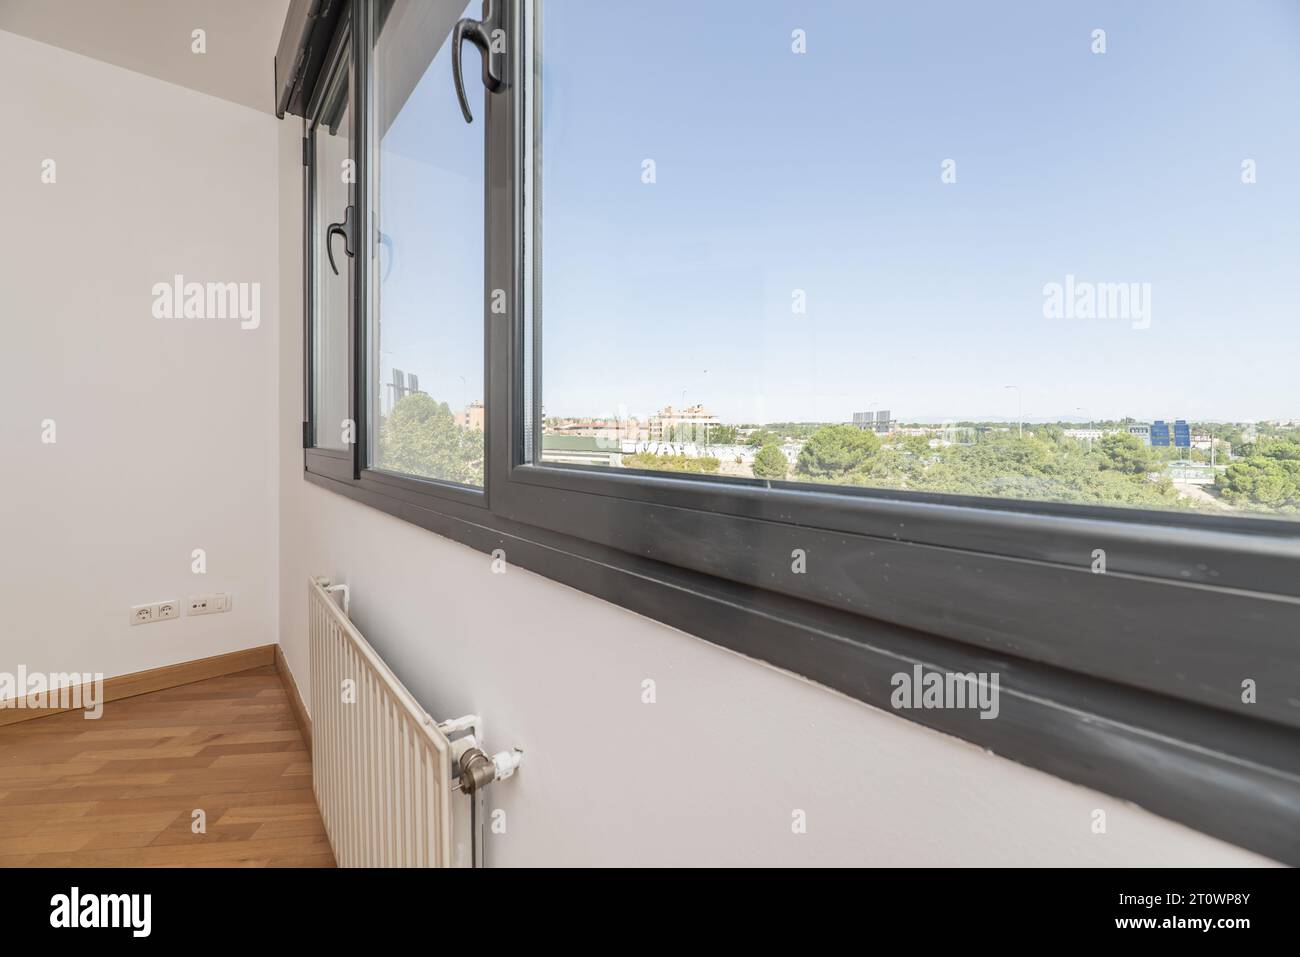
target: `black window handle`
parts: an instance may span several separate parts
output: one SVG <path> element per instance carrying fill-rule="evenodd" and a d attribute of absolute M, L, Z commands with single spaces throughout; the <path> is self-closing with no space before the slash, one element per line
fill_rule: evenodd
<path fill-rule="evenodd" d="M 331 223 L 327 229 L 326 242 L 327 254 L 330 265 L 334 273 L 338 275 L 339 271 L 335 263 L 332 251 L 332 241 L 335 234 L 343 235 L 346 255 L 350 258 L 354 255 L 352 246 L 353 220 L 353 206 L 347 206 L 344 219 L 341 223 Z"/>
<path fill-rule="evenodd" d="M 464 41 L 469 40 L 479 49 L 482 60 L 482 83 L 491 94 L 506 89 L 506 52 L 509 46 L 504 37 L 506 0 L 484 0 L 485 13 L 482 20 L 464 18 L 457 22 L 452 37 L 452 59 L 453 77 L 460 105 L 467 124 L 473 121 L 465 89 L 461 61 L 461 52 Z M 494 51 L 494 36 L 499 32 L 495 42 L 499 49 Z"/>

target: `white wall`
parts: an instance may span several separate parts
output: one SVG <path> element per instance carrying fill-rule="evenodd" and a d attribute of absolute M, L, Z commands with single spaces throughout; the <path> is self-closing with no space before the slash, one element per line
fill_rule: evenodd
<path fill-rule="evenodd" d="M 301 324 L 286 321 L 281 328 L 281 630 L 286 655 L 309 702 L 305 594 L 309 575 L 323 575 L 352 586 L 352 618 L 430 713 L 441 719 L 475 711 L 484 717 L 491 748 L 519 746 L 527 753 L 518 776 L 492 789 L 489 805 L 506 810 L 507 834 L 487 837 L 490 866 L 569 865 L 1226 865 L 1260 863 L 1263 859 L 1118 801 L 1021 766 L 520 569 L 492 575 L 489 557 L 302 481 L 301 440 Z M 281 308 L 286 318 L 300 313 L 299 123 L 287 123 L 281 135 Z M 1090 827 L 1096 807 L 1108 812 L 1108 833 L 1094 836 Z M 657 704 L 641 704 L 641 681 L 656 680 Z M 791 833 L 793 809 L 807 812 L 807 834 Z"/>
<path fill-rule="evenodd" d="M 0 481 L 0 670 L 77 670 L 116 675 L 277 641 L 277 305 L 278 301 L 277 124 L 273 116 L 0 31 L 0 325 L 0 448 L 4 449 Z M 196 281 L 261 282 L 261 328 L 243 331 L 237 321 L 154 319 L 152 287 L 177 273 Z M 213 591 L 234 592 L 232 613 L 129 627 L 130 605 Z M 191 551 L 207 551 L 207 576 L 191 574 Z M 42 421 L 55 420 L 55 444 L 42 443 Z M 55 159 L 56 182 L 42 183 L 42 162 Z"/>
<path fill-rule="evenodd" d="M 271 113 L 273 109 L 272 64 L 290 0 L 0 0 L 0 28 L 138 72 Z M 204 54 L 194 54 L 194 30 L 204 30 Z"/>

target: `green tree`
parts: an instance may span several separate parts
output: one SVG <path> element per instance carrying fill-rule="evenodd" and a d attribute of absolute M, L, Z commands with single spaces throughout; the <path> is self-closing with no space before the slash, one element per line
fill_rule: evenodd
<path fill-rule="evenodd" d="M 929 445 L 929 437 L 922 435 L 920 436 L 910 435 L 904 437 L 895 444 L 899 449 L 913 455 L 924 456 L 930 455 L 932 450 Z"/>
<path fill-rule="evenodd" d="M 840 425 L 822 426 L 811 435 L 801 450 L 796 466 L 796 471 L 805 476 L 816 479 L 836 479 L 867 468 L 880 449 L 880 442 L 874 432 L 863 430 L 851 425 Z"/>
<path fill-rule="evenodd" d="M 1300 443 L 1289 437 L 1282 440 L 1262 439 L 1247 447 L 1251 449 L 1250 455 L 1231 464 L 1219 478 L 1218 485 L 1225 501 L 1237 507 L 1289 512 L 1300 511 Z"/>
<path fill-rule="evenodd" d="M 726 445 L 735 444 L 737 430 L 735 426 L 725 424 L 707 425 L 706 432 L 709 444 Z"/>
<path fill-rule="evenodd" d="M 940 447 L 924 457 L 908 452 L 901 441 L 892 447 L 884 446 L 862 466 L 850 472 L 819 479 L 840 484 L 978 496 L 1172 509 L 1190 507 L 1167 478 L 1153 481 L 1144 473 L 1132 473 L 1100 468 L 1104 457 L 1098 452 L 1089 454 L 1077 443 L 1064 441 L 1049 433 L 1021 438 L 1014 432 L 989 431 L 977 445 L 955 445 Z"/>
<path fill-rule="evenodd" d="M 473 485 L 483 485 L 483 435 L 480 431 L 463 429 L 456 423 L 448 405 L 423 394 L 411 394 L 399 400 L 380 426 L 380 468 L 416 476 Z"/>
<path fill-rule="evenodd" d="M 695 457 L 684 455 L 658 455 L 647 452 L 622 456 L 622 465 L 627 468 L 644 470 L 710 473 L 719 471 L 721 463 L 718 458 L 710 456 Z"/>
<path fill-rule="evenodd" d="M 754 458 L 753 470 L 755 477 L 773 480 L 782 480 L 786 478 L 789 466 L 787 458 L 777 445 L 764 445 L 759 451 Z"/>
<path fill-rule="evenodd" d="M 1107 434 L 1100 440 L 1099 449 L 1101 456 L 1100 468 L 1130 474 L 1143 474 L 1152 470 L 1152 452 L 1138 437 L 1125 432 Z"/>
<path fill-rule="evenodd" d="M 781 435 L 769 429 L 759 429 L 751 434 L 748 443 L 751 447 L 760 448 L 769 445 L 780 445 L 782 441 Z"/>

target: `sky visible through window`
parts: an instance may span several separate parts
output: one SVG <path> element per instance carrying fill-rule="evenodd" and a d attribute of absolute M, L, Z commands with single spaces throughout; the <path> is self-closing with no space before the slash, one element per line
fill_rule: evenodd
<path fill-rule="evenodd" d="M 648 422 L 668 407 L 698 407 L 740 445 L 767 423 L 845 424 L 862 411 L 887 410 L 898 425 L 1000 424 L 1021 436 L 1022 423 L 1103 428 L 1187 420 L 1204 441 L 1213 423 L 1236 424 L 1236 449 L 1251 453 L 1258 422 L 1276 439 L 1300 416 L 1297 384 L 1300 226 L 1300 5 L 1284 1 L 1122 3 L 745 1 L 591 5 L 570 0 L 549 0 L 542 6 L 543 416 L 581 447 L 581 419 L 638 421 L 626 452 L 645 452 Z M 466 211 L 479 202 L 481 139 L 461 129 L 442 51 L 385 142 L 413 156 L 435 148 L 445 167 L 468 165 Z M 406 323 L 401 361 L 435 397 L 456 408 L 481 397 L 481 340 L 444 334 L 446 323 Z M 433 271 L 482 273 L 481 244 L 442 225 L 415 252 Z M 460 284 L 437 304 L 441 315 L 482 316 L 481 286 Z M 404 298 L 400 284 L 385 292 L 392 310 L 428 313 L 417 283 Z M 408 210 L 450 216 L 413 183 L 401 200 Z M 780 433 L 793 469 L 809 429 Z M 1221 470 L 1235 453 L 1226 444 L 1203 450 Z M 962 436 L 933 433 L 932 450 Z"/>
<path fill-rule="evenodd" d="M 790 2 L 613 4 L 592 18 L 581 4 L 550 1 L 544 9 L 545 402 L 547 415 L 582 415 L 699 402 L 728 421 L 848 421 L 854 410 L 885 407 L 904 420 L 1015 418 L 1017 384 L 1027 416 L 1038 419 L 1096 417 L 1257 419 L 1300 416 L 1295 375 L 1300 314 L 1300 179 L 1293 158 L 1300 154 L 1300 6 L 1292 3 Z M 1077 281 L 1150 284 L 1150 322 L 1044 318 L 1044 285 Z M 1241 163 L 1256 159 L 1259 181 L 1243 185 Z M 1106 53 L 1092 54 L 1092 30 L 1106 29 Z M 807 314 L 792 313 L 792 290 L 805 290 Z M 806 31 L 807 53 L 791 53 L 794 29 Z M 653 158 L 657 182 L 643 185 L 641 163 Z M 941 182 L 943 160 L 955 160 L 956 183 Z"/>
<path fill-rule="evenodd" d="M 483 332 L 483 91 L 480 83 L 466 83 L 478 121 L 470 126 L 462 118 L 452 83 L 449 42 L 435 49 L 437 30 L 452 23 L 446 6 L 405 0 L 392 6 L 376 44 L 374 84 L 381 130 L 378 169 L 378 309 L 373 336 L 377 344 L 379 377 L 372 399 L 379 422 L 375 432 L 375 459 L 382 469 L 479 487 L 483 484 L 483 413 L 471 408 L 483 398 L 484 341 Z M 467 49 L 466 70 L 474 68 L 477 54 Z"/>

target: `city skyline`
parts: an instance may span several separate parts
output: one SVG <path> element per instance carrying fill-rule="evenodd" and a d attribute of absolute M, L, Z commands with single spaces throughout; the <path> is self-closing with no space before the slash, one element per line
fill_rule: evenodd
<path fill-rule="evenodd" d="M 939 425 L 949 422 L 968 422 L 998 424 L 1022 422 L 1030 424 L 1109 422 L 1129 421 L 1151 423 L 1156 421 L 1175 422 L 1178 418 L 1194 424 L 1232 425 L 1300 422 L 1300 414 L 1284 415 L 1271 415 L 1254 418 L 1203 418 L 1166 413 L 1150 416 L 1127 414 L 1090 416 L 1079 414 L 1052 416 L 1026 415 L 1018 419 L 1015 414 L 957 415 L 938 416 L 908 415 L 891 410 L 891 420 L 900 424 L 928 424 Z M 713 413 L 723 425 L 763 425 L 787 423 L 810 424 L 838 423 L 851 424 L 853 413 L 864 409 L 854 409 L 841 417 L 804 419 L 785 417 L 772 417 L 762 421 L 750 419 L 733 419 Z M 640 414 L 630 411 L 625 417 L 616 412 L 561 413 L 544 410 L 544 419 L 604 419 L 629 418 L 647 421 L 658 414 L 660 410 Z M 712 407 L 707 403 L 700 403 L 712 412 Z"/>
<path fill-rule="evenodd" d="M 988 411 L 984 414 L 903 414 L 882 406 L 877 409 L 854 408 L 839 418 L 809 419 L 775 416 L 763 420 L 747 419 L 733 419 L 717 413 L 709 402 L 688 399 L 691 405 L 698 405 L 706 409 L 722 423 L 731 425 L 750 424 L 803 423 L 852 422 L 854 414 L 865 411 L 889 411 L 891 420 L 899 423 L 938 424 L 955 421 L 960 422 L 1001 423 L 1022 421 L 1026 424 L 1080 423 L 1130 420 L 1136 422 L 1175 421 L 1179 419 L 1194 423 L 1230 425 L 1235 424 L 1300 422 L 1300 400 L 1290 414 L 1277 414 L 1240 418 L 1216 417 L 1197 417 L 1165 411 L 1157 414 L 1136 414 L 1130 410 L 1117 414 L 1087 414 L 1078 412 L 1055 415 L 1041 415 L 1028 410 L 1021 416 Z M 669 409 L 679 408 L 668 401 L 651 410 L 615 410 L 554 412 L 543 408 L 543 419 L 605 419 L 628 418 L 646 421 Z M 438 401 L 446 402 L 451 411 L 461 412 L 470 407 L 485 407 L 485 400 L 480 397 L 459 402 L 433 396 Z"/>

